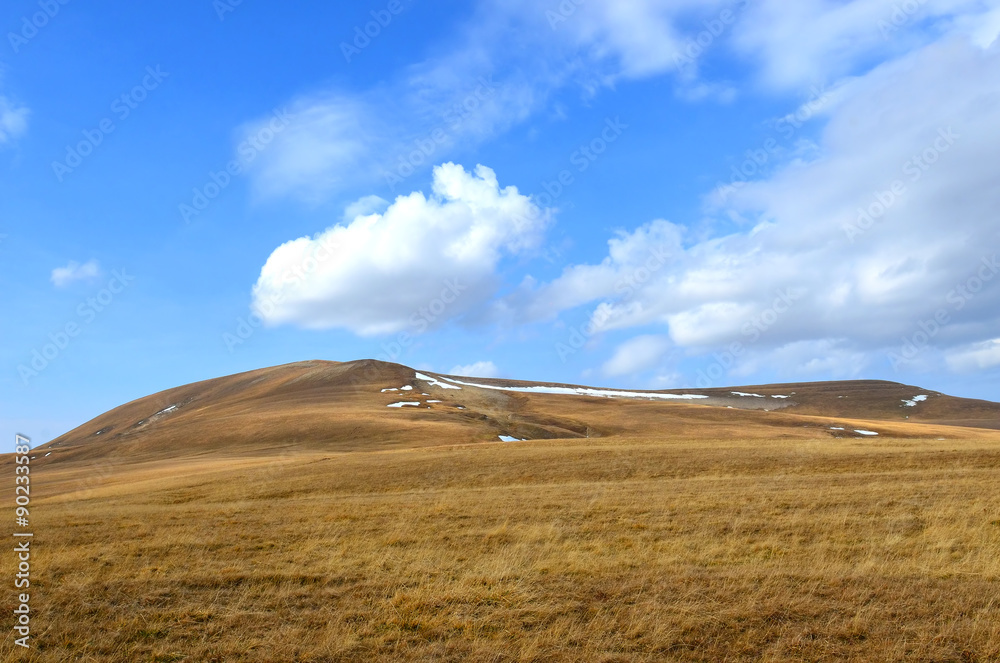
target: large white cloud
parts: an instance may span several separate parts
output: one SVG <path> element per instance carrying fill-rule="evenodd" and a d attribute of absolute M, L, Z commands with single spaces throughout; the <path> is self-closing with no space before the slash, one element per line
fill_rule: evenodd
<path fill-rule="evenodd" d="M 981 47 L 982 42 L 957 32 L 841 85 L 834 103 L 825 111 L 827 121 L 813 160 L 792 162 L 768 179 L 749 183 L 733 191 L 725 205 L 714 199 L 712 212 L 725 219 L 742 219 L 750 223 L 744 230 L 701 242 L 685 235 L 681 227 L 659 220 L 611 240 L 608 258 L 599 264 L 570 266 L 557 280 L 540 286 L 530 282 L 504 304 L 527 320 L 538 319 L 539 312 L 596 302 L 592 315 L 595 330 L 665 327 L 673 343 L 693 353 L 712 352 L 739 342 L 754 350 L 743 358 L 744 366 L 774 364 L 821 372 L 855 373 L 900 351 L 909 342 L 916 348 L 972 348 L 951 358 L 952 366 L 991 365 L 994 348 L 986 343 L 1000 326 L 1000 274 L 995 273 L 995 256 L 1000 250 L 1000 193 L 996 155 L 1000 153 L 1000 46 Z M 654 251 L 663 253 L 663 267 L 647 269 Z M 941 312 L 947 320 L 936 327 L 926 324 Z"/>
<path fill-rule="evenodd" d="M 269 324 L 293 324 L 313 329 L 344 328 L 365 336 L 407 330 L 416 334 L 466 313 L 493 295 L 497 286 L 496 269 L 503 256 L 536 249 L 551 215 L 512 187 L 501 188 L 492 169 L 479 165 L 472 174 L 452 162 L 434 168 L 433 193 L 429 198 L 419 191 L 397 198 L 384 212 L 355 217 L 346 225 L 335 225 L 314 238 L 304 237 L 286 243 L 276 249 L 268 259 L 253 290 L 253 307 Z"/>

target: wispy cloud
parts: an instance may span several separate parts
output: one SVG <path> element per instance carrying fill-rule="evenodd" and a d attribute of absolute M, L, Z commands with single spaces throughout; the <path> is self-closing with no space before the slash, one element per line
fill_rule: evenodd
<path fill-rule="evenodd" d="M 75 261 L 71 261 L 66 266 L 53 269 L 51 273 L 51 282 L 58 288 L 66 287 L 77 281 L 87 281 L 95 279 L 99 277 L 101 273 L 100 267 L 98 261 L 93 259 L 85 263 L 81 264 Z"/>
<path fill-rule="evenodd" d="M 27 131 L 29 112 L 27 108 L 17 104 L 4 96 L 0 95 L 0 148 L 9 144 Z"/>
<path fill-rule="evenodd" d="M 488 378 L 497 377 L 500 373 L 498 367 L 491 361 L 479 361 L 471 364 L 463 365 L 456 365 L 449 370 L 448 374 L 460 376 Z"/>

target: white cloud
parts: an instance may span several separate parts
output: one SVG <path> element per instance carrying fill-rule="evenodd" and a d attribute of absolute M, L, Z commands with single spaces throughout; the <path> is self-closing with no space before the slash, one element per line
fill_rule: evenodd
<path fill-rule="evenodd" d="M 253 306 L 268 324 L 293 324 L 312 329 L 344 328 L 366 336 L 407 330 L 418 333 L 465 314 L 491 296 L 497 287 L 496 268 L 503 256 L 536 249 L 551 217 L 513 187 L 501 188 L 492 169 L 479 165 L 473 174 L 450 162 L 434 169 L 433 195 L 429 198 L 418 192 L 398 197 L 384 212 L 355 217 L 348 225 L 335 225 L 313 238 L 305 237 L 285 243 L 274 251 L 268 259 L 253 290 Z"/>
<path fill-rule="evenodd" d="M 389 186 L 392 191 L 406 190 L 406 182 L 413 174 L 429 171 L 433 164 L 445 162 L 455 152 L 475 146 L 527 116 L 536 103 L 534 87 L 517 72 L 510 72 L 502 79 L 493 80 L 490 65 L 461 52 L 451 61 L 433 61 L 407 70 L 407 76 L 356 94 L 321 91 L 298 98 L 288 104 L 288 125 L 258 154 L 248 169 L 257 192 L 265 196 L 291 195 L 314 203 L 351 187 Z M 270 117 L 248 123 L 238 137 L 255 135 L 270 121 Z"/>
<path fill-rule="evenodd" d="M 278 195 L 291 192 L 315 201 L 328 191 L 356 181 L 360 177 L 371 174 L 367 156 L 372 149 L 379 149 L 383 128 L 377 123 L 378 117 L 364 101 L 343 96 L 324 95 L 314 98 L 302 98 L 291 103 L 287 111 L 288 125 L 247 165 L 258 191 L 264 195 Z M 239 143 L 246 137 L 258 135 L 273 118 L 269 116 L 261 120 L 248 123 L 239 136 Z"/>
<path fill-rule="evenodd" d="M 946 359 L 949 367 L 956 372 L 971 372 L 989 369 L 1000 366 L 1000 337 L 957 349 L 948 355 Z"/>
<path fill-rule="evenodd" d="M 575 10 L 561 21 L 548 14 L 547 18 L 554 32 L 569 34 L 581 50 L 589 54 L 591 58 L 613 60 L 618 71 L 614 74 L 632 78 L 643 77 L 672 70 L 676 67 L 690 39 L 678 24 L 684 19 L 696 17 L 711 19 L 723 8 L 733 4 L 722 0 L 633 0 L 627 3 L 616 0 L 590 0 L 584 3 L 562 3 L 577 5 Z M 706 28 L 699 22 L 694 34 Z"/>
<path fill-rule="evenodd" d="M 84 264 L 80 264 L 75 261 L 71 261 L 64 267 L 59 267 L 52 270 L 51 275 L 51 281 L 57 287 L 65 287 L 77 281 L 81 281 L 92 280 L 100 276 L 101 271 L 98 261 L 92 259 Z"/>
<path fill-rule="evenodd" d="M 872 367 L 873 356 L 853 348 L 851 343 L 845 339 L 826 339 L 795 341 L 773 349 L 763 348 L 758 350 L 751 348 L 744 361 L 734 367 L 730 374 L 736 376 L 747 376 L 769 372 L 795 377 L 799 379 L 806 377 L 824 377 L 830 379 L 842 379 L 857 378 L 863 375 L 865 370 Z"/>
<path fill-rule="evenodd" d="M 499 374 L 499 370 L 495 364 L 491 361 L 481 361 L 466 365 L 455 365 L 448 373 L 449 375 L 486 378 L 497 377 Z"/>
<path fill-rule="evenodd" d="M 987 49 L 993 46 L 1000 35 L 1000 6 L 985 15 L 974 17 L 969 26 L 973 42 L 982 48 Z"/>
<path fill-rule="evenodd" d="M 684 255 L 681 244 L 683 229 L 664 220 L 657 220 L 630 233 L 622 231 L 608 241 L 609 255 L 598 265 L 577 265 L 566 268 L 561 277 L 551 283 L 538 287 L 533 279 L 527 279 L 518 291 L 496 306 L 498 313 L 514 312 L 519 321 L 536 321 L 553 317 L 560 311 L 572 308 L 600 298 L 620 296 L 623 306 L 641 309 L 642 303 L 633 296 L 665 268 L 673 269 L 677 260 Z M 605 329 L 611 326 L 609 319 L 600 319 L 597 327 Z"/>
<path fill-rule="evenodd" d="M 760 0 L 752 3 L 745 15 L 734 28 L 734 50 L 755 60 L 759 65 L 761 78 L 770 86 L 793 89 L 827 84 L 844 76 L 863 73 L 875 63 L 898 56 L 929 43 L 957 25 L 967 22 L 982 24 L 984 7 L 996 3 L 979 0 L 922 0 L 910 2 L 892 2 L 885 0 L 851 0 L 845 3 L 826 0 L 808 0 L 792 3 L 781 0 Z M 984 39 L 989 29 L 980 29 Z"/>
<path fill-rule="evenodd" d="M 344 213 L 344 221 L 349 223 L 359 216 L 367 216 L 374 213 L 381 213 L 390 205 L 389 201 L 375 195 L 370 195 L 361 198 L 347 206 Z"/>
<path fill-rule="evenodd" d="M 0 147 L 4 146 L 12 142 L 26 131 L 29 112 L 27 108 L 16 104 L 0 94 Z"/>
<path fill-rule="evenodd" d="M 644 372 L 654 368 L 656 364 L 670 349 L 672 345 L 668 337 L 652 335 L 645 335 L 632 338 L 619 346 L 612 357 L 601 367 L 606 376 L 616 376 L 629 375 Z"/>
<path fill-rule="evenodd" d="M 994 275 L 958 308 L 948 297 L 982 270 L 1000 246 L 1000 229 L 994 215 L 1000 204 L 995 155 L 1000 153 L 1000 77 L 1000 48 L 983 49 L 958 32 L 840 85 L 812 161 L 797 160 L 777 170 L 772 177 L 745 185 L 731 196 L 729 206 L 710 210 L 727 223 L 732 218 L 747 220 L 752 228 L 686 244 L 682 228 L 665 221 L 656 221 L 611 240 L 608 257 L 598 264 L 571 266 L 555 281 L 539 286 L 531 280 L 504 304 L 526 321 L 592 301 L 594 327 L 605 330 L 659 325 L 676 345 L 693 354 L 712 352 L 738 341 L 753 349 L 741 361 L 764 369 L 778 366 L 848 375 L 875 361 L 886 367 L 885 355 L 943 306 L 954 319 L 932 341 L 939 348 L 957 347 L 993 338 L 1000 323 L 1000 275 Z M 881 196 L 888 209 L 866 231 L 849 233 L 844 229 L 859 222 L 859 209 L 879 210 Z M 665 256 L 660 269 L 641 271 L 658 246 Z M 888 195 L 896 181 L 902 193 Z"/>

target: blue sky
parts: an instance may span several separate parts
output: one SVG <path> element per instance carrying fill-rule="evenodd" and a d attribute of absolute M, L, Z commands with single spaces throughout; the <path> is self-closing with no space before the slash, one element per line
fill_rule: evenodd
<path fill-rule="evenodd" d="M 1000 2 L 962 0 L 805 2 L 680 0 L 273 3 L 191 0 L 155 5 L 11 0 L 0 13 L 0 283 L 6 302 L 0 328 L 0 428 L 44 442 L 121 403 L 180 384 L 286 362 L 377 357 L 435 371 L 636 388 L 673 388 L 852 378 L 890 379 L 964 396 L 995 399 L 1000 366 L 1000 186 L 1000 45 Z"/>

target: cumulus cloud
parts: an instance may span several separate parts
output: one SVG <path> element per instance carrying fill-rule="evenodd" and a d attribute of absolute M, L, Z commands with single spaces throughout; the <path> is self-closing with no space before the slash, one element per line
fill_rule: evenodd
<path fill-rule="evenodd" d="M 499 376 L 499 370 L 495 364 L 491 361 L 479 361 L 474 363 L 466 365 L 457 365 L 451 368 L 449 375 L 489 378 Z"/>
<path fill-rule="evenodd" d="M 51 282 L 58 288 L 66 287 L 75 282 L 92 280 L 100 276 L 100 266 L 97 260 L 93 259 L 83 264 L 73 261 L 69 262 L 66 266 L 53 269 L 51 273 Z"/>
<path fill-rule="evenodd" d="M 540 286 L 531 281 L 504 304 L 527 320 L 538 319 L 541 311 L 563 310 L 591 301 L 593 328 L 600 330 L 653 326 L 666 331 L 673 344 L 692 353 L 714 351 L 738 342 L 754 350 L 741 361 L 765 367 L 768 361 L 805 370 L 851 374 L 873 364 L 888 366 L 885 358 L 943 306 L 953 317 L 932 340 L 938 348 L 960 347 L 994 338 L 1000 323 L 1000 280 L 993 267 L 1000 237 L 994 211 L 1000 208 L 995 159 L 1000 150 L 1000 126 L 994 121 L 1000 109 L 1000 47 L 983 48 L 965 34 L 955 33 L 842 84 L 826 118 L 814 158 L 788 163 L 770 177 L 736 188 L 725 205 L 708 210 L 726 223 L 727 233 L 705 240 L 688 237 L 682 227 L 660 220 L 614 238 L 602 263 L 571 266 L 558 279 Z M 955 355 L 951 364 L 989 363 L 993 346 Z M 957 294 L 978 278 L 975 296 Z M 732 218 L 748 221 L 749 227 L 732 231 Z"/>
<path fill-rule="evenodd" d="M 342 328 L 367 336 L 407 330 L 417 334 L 466 313 L 493 295 L 497 286 L 496 269 L 502 257 L 536 249 L 551 217 L 513 187 L 501 188 L 493 171 L 480 164 L 472 174 L 452 162 L 434 168 L 432 196 L 426 197 L 421 191 L 398 197 L 384 212 L 358 216 L 345 225 L 338 224 L 312 238 L 306 236 L 283 244 L 270 255 L 253 290 L 253 307 L 268 324 L 293 324 L 312 329 Z"/>

